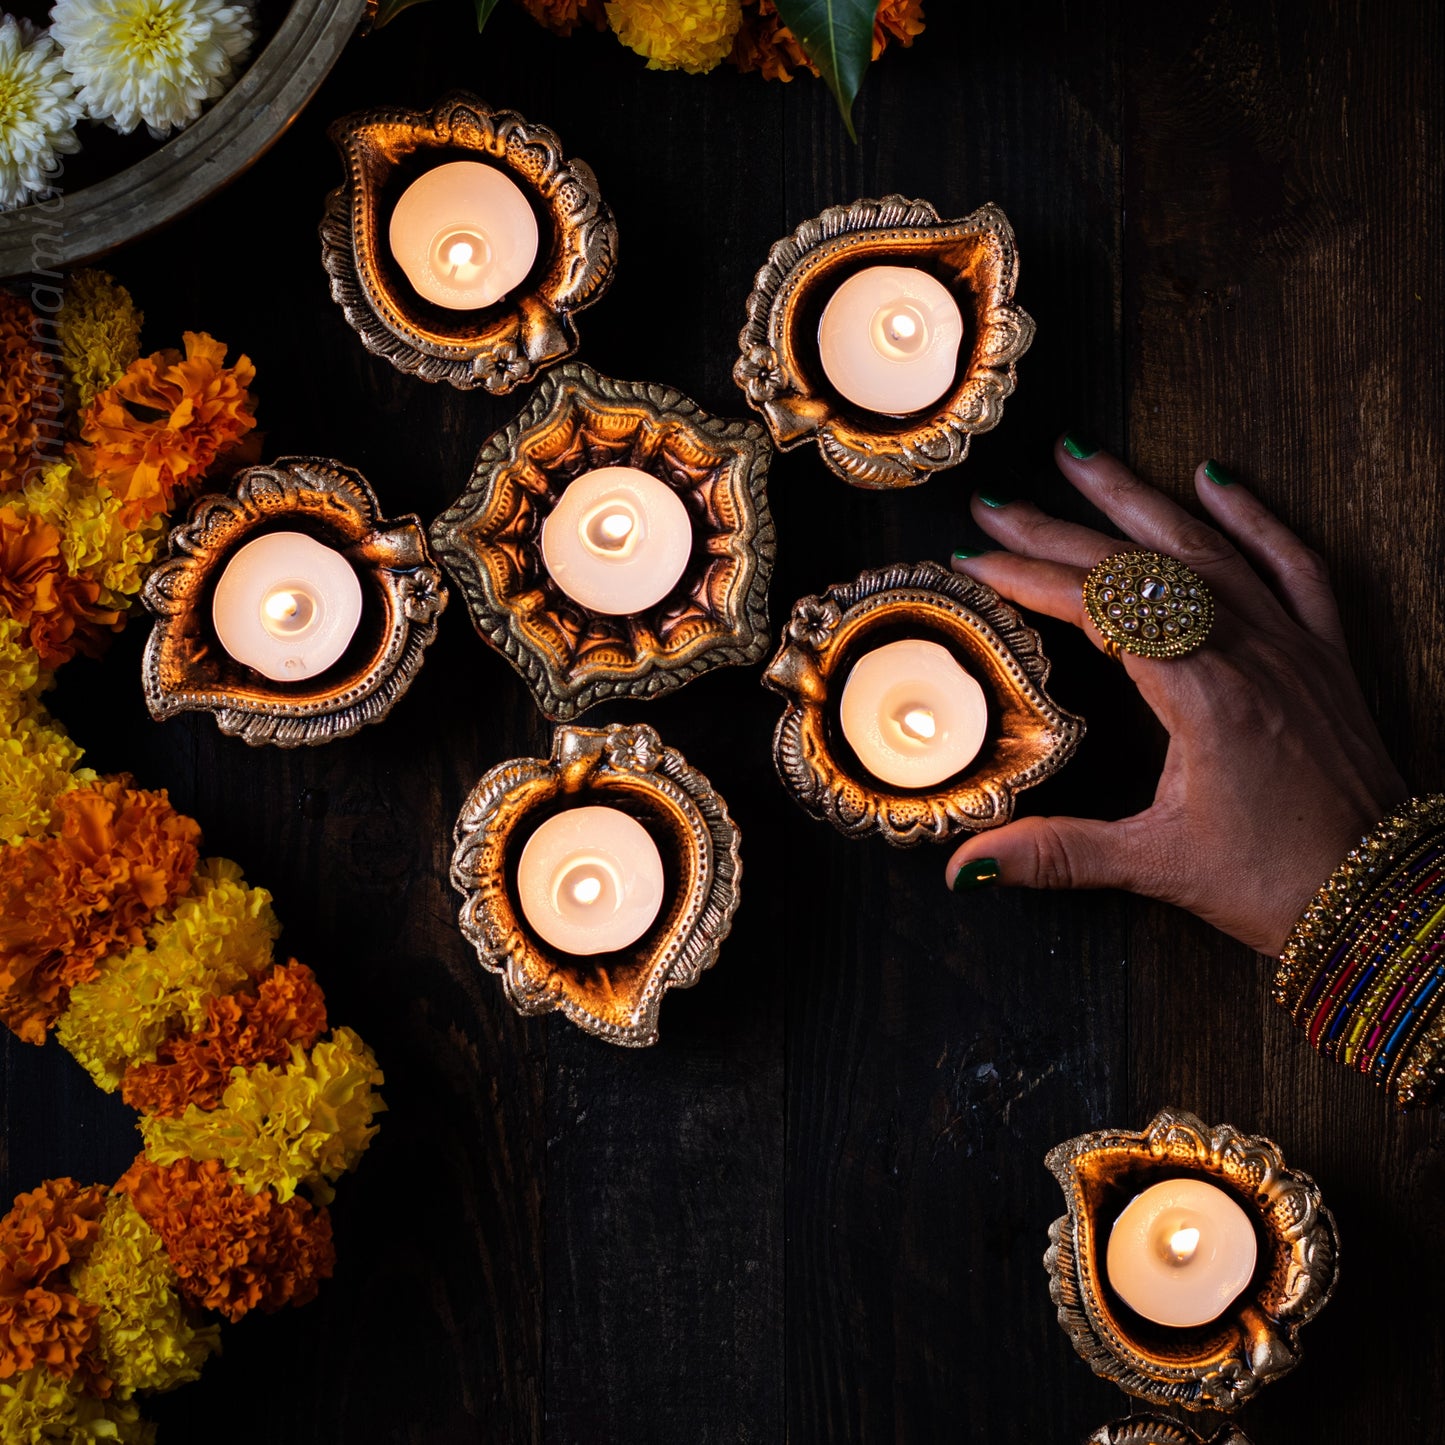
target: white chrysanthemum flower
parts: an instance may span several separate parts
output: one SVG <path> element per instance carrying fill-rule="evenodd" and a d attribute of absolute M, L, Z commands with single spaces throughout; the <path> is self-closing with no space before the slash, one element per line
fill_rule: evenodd
<path fill-rule="evenodd" d="M 0 14 L 0 211 L 8 210 L 50 190 L 58 168 L 57 153 L 72 153 L 80 148 L 74 125 L 84 112 L 57 49 L 49 37 L 28 22 Z"/>
<path fill-rule="evenodd" d="M 234 81 L 236 68 L 254 41 L 253 15 L 245 5 L 226 5 L 217 0 L 58 0 L 51 13 L 51 28 L 89 116 L 127 134 L 143 123 L 157 140 L 197 119 L 206 101 L 222 95 Z"/>

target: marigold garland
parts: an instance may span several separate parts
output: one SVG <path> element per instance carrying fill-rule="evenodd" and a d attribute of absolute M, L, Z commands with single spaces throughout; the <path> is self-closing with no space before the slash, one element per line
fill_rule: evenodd
<path fill-rule="evenodd" d="M 60 1042 L 107 1092 L 116 1090 L 129 1066 L 151 1061 L 168 1038 L 202 1027 L 211 999 L 228 994 L 263 973 L 271 961 L 272 944 L 279 931 L 267 890 L 246 887 L 237 864 L 215 857 L 204 862 L 189 881 L 189 893 L 153 923 L 137 946 L 99 962 L 91 980 L 72 989 L 69 1007 L 57 1029 Z"/>
<path fill-rule="evenodd" d="M 197 1378 L 206 1359 L 219 1348 L 220 1325 L 200 1323 L 178 1293 L 179 1281 L 159 1235 L 145 1222 L 127 1196 L 119 1193 L 106 1201 L 96 1240 L 83 1263 L 71 1272 L 71 1285 L 83 1307 L 94 1309 L 95 1349 L 118 1398 L 127 1399 L 137 1391 L 164 1391 Z"/>
<path fill-rule="evenodd" d="M 0 290 L 0 491 L 18 488 L 34 464 L 38 427 L 34 414 L 32 394 L 40 352 L 35 340 L 35 319 L 30 307 L 13 295 Z"/>
<path fill-rule="evenodd" d="M 203 1110 L 219 1107 L 234 1069 L 246 1070 L 260 1063 L 283 1064 L 290 1060 L 293 1045 L 306 1052 L 328 1028 L 324 997 L 310 969 L 294 961 L 272 969 L 254 990 L 205 999 L 206 1022 L 189 1033 L 170 1036 L 159 1045 L 154 1062 L 133 1063 L 124 1076 L 121 1094 L 127 1104 L 145 1114 L 179 1119 L 190 1106 Z"/>
<path fill-rule="evenodd" d="M 376 1130 L 372 1118 L 384 1107 L 374 1089 L 382 1080 L 372 1053 L 351 1029 L 339 1028 L 308 1052 L 293 1044 L 285 1067 L 262 1064 L 248 1071 L 236 1069 L 218 1107 L 206 1110 L 191 1104 L 180 1118 L 143 1116 L 140 1126 L 148 1157 L 160 1164 L 191 1160 L 219 1159 L 251 1194 L 270 1186 L 284 1203 L 304 1184 L 318 1201 L 327 1205 L 335 1195 L 330 1183 L 354 1167 Z"/>
<path fill-rule="evenodd" d="M 80 421 L 80 436 L 90 446 L 87 460 L 100 483 L 122 501 L 121 517 L 131 527 L 172 508 L 180 491 L 202 476 L 255 427 L 254 400 L 247 389 L 255 375 L 250 359 L 242 355 L 233 367 L 225 367 L 226 347 L 203 333 L 184 333 L 185 354 L 170 349 L 134 361 L 115 384 L 96 395 Z"/>
<path fill-rule="evenodd" d="M 199 1163 L 185 1158 L 164 1169 L 142 1155 L 116 1186 L 128 1194 L 140 1215 L 161 1238 L 188 1300 L 236 1322 L 255 1307 L 269 1313 L 288 1305 L 306 1304 L 315 1297 L 321 1280 L 332 1276 L 335 1259 L 329 1212 L 297 1196 L 283 1203 L 268 1189 L 253 1194 L 237 1183 L 217 1159 Z"/>
<path fill-rule="evenodd" d="M 127 290 L 106 273 L 82 270 L 71 279 L 57 318 L 57 331 L 64 363 L 80 406 L 89 406 L 97 393 L 117 383 L 140 354 L 140 334 L 144 319 Z"/>
<path fill-rule="evenodd" d="M 111 1386 L 92 1355 L 97 1309 L 81 1302 L 68 1286 L 68 1266 L 83 1261 L 96 1242 L 106 1192 L 98 1186 L 83 1189 L 72 1180 L 60 1178 L 18 1196 L 10 1212 L 0 1222 L 0 1380 L 41 1364 L 62 1381 L 84 1373 L 95 1394 L 108 1396 Z"/>
<path fill-rule="evenodd" d="M 113 1445 L 153 1445 L 156 1429 L 142 1420 L 136 1403 L 106 1400 L 85 1392 L 77 1381 L 65 1381 L 42 1366 L 0 1381 L 0 1440 L 7 1445 L 87 1445 L 104 1440 Z"/>
<path fill-rule="evenodd" d="M 255 424 L 249 359 L 225 365 L 226 348 L 202 333 L 186 333 L 185 350 L 139 355 L 140 316 L 124 289 L 99 272 L 72 276 L 50 347 L 25 303 L 0 291 L 0 1017 L 25 1041 L 42 1044 L 51 1028 L 102 1088 L 123 1090 L 148 1146 L 113 1191 L 60 1178 L 20 1196 L 0 1224 L 0 1439 L 9 1445 L 105 1441 L 149 1445 L 155 1435 L 130 1396 L 172 1388 L 196 1377 L 219 1339 L 204 1310 L 228 1319 L 312 1300 L 335 1260 L 327 1203 L 337 1176 L 355 1166 L 374 1132 L 382 1076 L 370 1051 L 350 1029 L 328 1030 L 324 996 L 306 966 L 271 961 L 278 928 L 266 890 L 247 886 L 236 863 L 200 857 L 200 829 L 158 792 L 81 767 L 82 752 L 40 703 L 57 667 L 77 652 L 96 652 L 122 623 L 164 534 L 164 512 L 218 468 L 239 458 Z M 62 393 L 84 408 L 79 417 L 61 415 Z"/>

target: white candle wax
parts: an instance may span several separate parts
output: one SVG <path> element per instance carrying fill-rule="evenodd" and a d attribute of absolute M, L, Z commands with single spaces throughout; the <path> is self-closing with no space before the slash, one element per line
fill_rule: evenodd
<path fill-rule="evenodd" d="M 636 468 L 615 466 L 593 470 L 572 480 L 542 525 L 541 546 L 546 570 L 568 596 L 589 610 L 608 615 L 630 615 L 654 604 L 670 593 L 685 570 L 692 550 L 692 524 L 686 508 L 675 492 L 658 479 Z"/>
<path fill-rule="evenodd" d="M 649 930 L 660 908 L 664 889 L 663 867 L 658 848 L 640 822 L 614 807 L 590 805 L 567 809 L 544 822 L 528 839 L 518 864 L 517 884 L 522 910 L 530 926 L 549 944 L 570 954 L 589 955 L 626 948 Z"/>
<path fill-rule="evenodd" d="M 821 361 L 829 381 L 849 401 L 868 410 L 893 415 L 908 414 L 935 403 L 952 388 L 963 334 L 962 314 L 952 295 L 936 278 L 914 267 L 874 266 L 853 275 L 832 293 L 818 326 Z"/>
<path fill-rule="evenodd" d="M 866 770 L 888 784 L 912 788 L 931 787 L 961 771 L 977 755 L 985 736 L 989 711 L 981 686 L 940 644 L 921 639 L 903 639 L 865 653 L 849 671 L 839 708 L 843 733 Z"/>
<path fill-rule="evenodd" d="M 276 681 L 302 680 L 322 673 L 341 658 L 358 627 L 362 609 L 362 589 L 354 569 L 339 551 L 299 532 L 276 532 L 244 544 L 227 565 L 215 589 L 212 608 L 213 623 L 223 648 L 237 661 Z"/>
<path fill-rule="evenodd" d="M 433 168 L 408 187 L 393 210 L 388 238 L 392 254 L 419 295 L 443 307 L 456 310 L 478 309 L 496 302 L 523 281 L 535 262 L 539 246 L 537 220 L 522 190 L 498 168 L 475 162 L 457 161 Z"/>
<path fill-rule="evenodd" d="M 1218 1187 L 1198 1179 L 1176 1179 L 1154 1185 L 1137 1195 L 1117 1218 L 1110 1235 L 1106 1264 L 1109 1283 L 1130 1308 L 1158 1324 L 1174 1327 L 1196 1326 L 1215 1320 L 1245 1288 L 1255 1272 L 1258 1240 L 1248 1217 L 1238 1203 Z"/>

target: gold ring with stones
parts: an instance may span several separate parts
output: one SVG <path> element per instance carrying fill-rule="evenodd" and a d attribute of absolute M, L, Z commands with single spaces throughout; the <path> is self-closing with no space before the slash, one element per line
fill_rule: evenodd
<path fill-rule="evenodd" d="M 1213 622 L 1214 608 L 1211 594 L 1200 577 L 1180 561 L 1157 552 L 1140 550 L 1113 554 L 1096 565 L 1086 576 L 1082 590 L 1085 609 L 1104 641 L 1106 653 L 1116 658 L 1121 651 L 1148 658 L 1177 658 L 1196 651 L 1205 642 Z"/>

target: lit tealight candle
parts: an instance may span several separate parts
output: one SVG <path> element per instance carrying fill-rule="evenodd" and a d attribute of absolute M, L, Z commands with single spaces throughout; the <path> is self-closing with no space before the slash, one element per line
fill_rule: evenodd
<path fill-rule="evenodd" d="M 235 660 L 276 681 L 298 681 L 322 673 L 341 658 L 358 627 L 362 609 L 362 589 L 354 569 L 341 553 L 300 532 L 281 532 L 264 535 L 243 546 L 229 562 L 217 584 L 212 605 L 213 622 L 222 646 Z"/>
<path fill-rule="evenodd" d="M 825 306 L 819 327 L 821 362 L 829 381 L 846 399 L 867 410 L 893 415 L 912 413 L 936 402 L 952 388 L 963 334 L 962 314 L 950 291 L 931 275 L 914 267 L 874 266 L 855 274 L 838 287 Z"/>
<path fill-rule="evenodd" d="M 534 265 L 539 247 L 537 220 L 522 190 L 497 168 L 472 161 L 446 162 L 424 174 L 404 191 L 392 214 L 389 235 L 390 251 L 419 295 L 447 309 L 466 310 L 489 306 L 521 283 Z"/>
<path fill-rule="evenodd" d="M 1199 1179 L 1176 1179 L 1157 1184 L 1138 1194 L 1117 1218 L 1110 1235 L 1106 1264 L 1109 1283 L 1131 1309 L 1158 1324 L 1181 1328 L 1205 1324 L 1217 1318 L 1249 1284 L 1257 1263 L 1257 1239 L 1249 1218 L 1237 1202 L 1220 1188 Z"/>
<path fill-rule="evenodd" d="M 517 884 L 522 911 L 530 925 L 546 942 L 569 954 L 590 955 L 626 948 L 648 931 L 662 906 L 664 886 L 663 865 L 656 845 L 640 822 L 616 808 L 592 805 L 569 808 L 544 822 L 525 843 L 518 865 Z"/>
<path fill-rule="evenodd" d="M 865 768 L 882 781 L 896 786 L 918 788 L 933 786 L 961 771 L 977 755 L 986 734 L 988 712 L 983 690 L 942 645 L 922 639 L 903 639 L 865 653 L 849 671 L 841 699 L 840 718 L 843 734 Z"/>
<path fill-rule="evenodd" d="M 633 614 L 658 602 L 672 590 L 685 570 L 692 550 L 692 524 L 685 505 L 668 485 L 639 469 L 618 466 L 596 469 L 572 480 L 542 525 L 541 546 L 546 570 L 569 597 L 591 611 L 609 615 Z"/>

